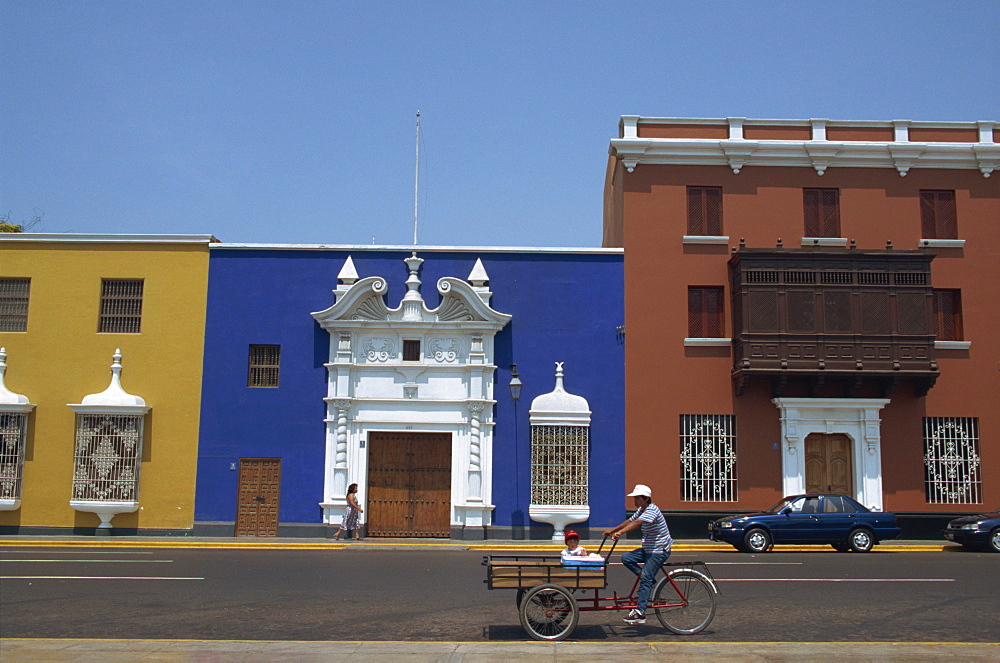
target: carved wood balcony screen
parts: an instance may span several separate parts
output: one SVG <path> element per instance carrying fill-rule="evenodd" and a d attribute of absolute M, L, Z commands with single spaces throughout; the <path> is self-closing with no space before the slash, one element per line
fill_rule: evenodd
<path fill-rule="evenodd" d="M 779 393 L 790 378 L 809 380 L 811 392 L 837 380 L 851 396 L 865 381 L 874 382 L 883 394 L 901 380 L 916 380 L 918 393 L 928 390 L 938 374 L 933 352 L 933 319 L 934 297 L 931 285 L 930 263 L 934 256 L 922 251 L 865 251 L 833 248 L 783 249 L 749 249 L 743 246 L 730 260 L 733 319 L 734 377 L 739 394 L 749 379 L 768 379 Z"/>

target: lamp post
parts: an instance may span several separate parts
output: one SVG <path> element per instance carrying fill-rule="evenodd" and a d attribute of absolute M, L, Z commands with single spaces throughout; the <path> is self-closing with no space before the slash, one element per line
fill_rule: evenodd
<path fill-rule="evenodd" d="M 518 506 L 520 497 L 519 490 L 519 472 L 517 424 L 517 404 L 521 396 L 522 383 L 516 370 L 516 364 L 510 364 L 511 378 L 509 384 L 510 393 L 514 409 L 513 431 L 514 435 L 514 480 L 515 486 L 514 511 L 512 515 L 512 538 L 524 538 L 524 512 Z"/>

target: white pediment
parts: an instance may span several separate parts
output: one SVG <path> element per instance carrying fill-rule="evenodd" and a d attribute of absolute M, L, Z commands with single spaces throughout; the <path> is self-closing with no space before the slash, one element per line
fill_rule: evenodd
<path fill-rule="evenodd" d="M 493 310 L 488 303 L 490 293 L 482 285 L 474 286 L 456 277 L 443 277 L 437 283 L 437 290 L 441 297 L 437 308 L 429 309 L 419 292 L 420 280 L 416 277 L 422 260 L 414 256 L 406 260 L 411 269 L 407 282 L 408 290 L 397 308 L 389 308 L 385 301 L 388 285 L 385 278 L 374 276 L 361 279 L 353 283 L 342 283 L 335 292 L 337 296 L 335 304 L 328 309 L 311 314 L 323 328 L 345 328 L 355 326 L 371 327 L 383 323 L 400 323 L 424 325 L 499 329 L 508 323 L 512 316 Z M 486 275 L 481 263 L 477 263 L 476 271 L 477 284 Z M 349 256 L 348 261 L 353 271 L 353 264 Z"/>

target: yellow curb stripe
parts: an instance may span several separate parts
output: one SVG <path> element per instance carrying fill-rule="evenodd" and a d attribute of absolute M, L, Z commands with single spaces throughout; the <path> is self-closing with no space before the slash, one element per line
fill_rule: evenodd
<path fill-rule="evenodd" d="M 540 544 L 483 544 L 412 542 L 319 543 L 276 542 L 192 541 L 164 541 L 160 540 L 140 541 L 112 541 L 74 540 L 46 541 L 30 540 L 16 541 L 0 539 L 0 546 L 19 547 L 132 548 L 219 549 L 229 548 L 238 549 L 334 550 L 352 547 L 385 549 L 395 547 L 449 548 L 464 550 L 489 551 L 532 551 L 545 552 L 562 550 L 564 546 Z M 929 544 L 908 545 L 882 545 L 872 548 L 874 552 L 933 552 L 962 550 L 960 546 Z M 673 546 L 673 551 L 706 552 L 734 552 L 734 548 L 727 544 L 678 544 Z M 775 545 L 772 550 L 786 552 L 836 552 L 830 547 L 823 545 Z"/>
<path fill-rule="evenodd" d="M 487 645 L 506 646 L 511 643 L 484 641 L 431 641 L 361 640 L 357 641 L 341 640 L 268 640 L 227 639 L 221 640 L 174 638 L 145 638 L 141 639 L 119 638 L 51 638 L 6 637 L 0 638 L 0 642 L 32 641 L 39 642 L 58 642 L 62 641 L 85 642 L 156 643 L 170 642 L 183 643 L 236 643 L 259 644 L 263 643 L 284 644 L 357 644 L 362 643 L 383 644 L 428 645 Z M 793 646 L 817 646 L 821 645 L 834 646 L 842 645 L 861 646 L 895 645 L 914 646 L 955 646 L 1000 647 L 1000 642 L 894 641 L 727 641 L 725 642 L 695 642 L 673 643 L 666 642 L 634 643 L 628 644 L 648 644 L 652 646 L 662 646 L 672 644 L 682 644 L 687 647 L 694 646 L 712 647 L 725 646 L 743 647 L 784 645 Z M 556 643 L 534 642 L 517 642 L 517 644 L 579 644 L 578 641 Z"/>

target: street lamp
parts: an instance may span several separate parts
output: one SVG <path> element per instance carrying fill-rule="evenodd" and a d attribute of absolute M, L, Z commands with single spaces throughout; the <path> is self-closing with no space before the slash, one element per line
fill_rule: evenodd
<path fill-rule="evenodd" d="M 522 387 L 522 383 L 518 376 L 516 369 L 516 364 L 511 364 L 510 368 L 511 372 L 511 379 L 509 383 L 509 387 L 512 400 L 516 402 L 520 399 L 520 396 Z"/>

